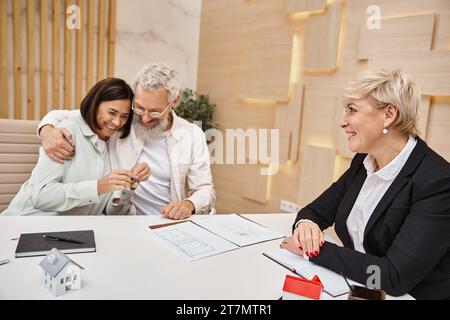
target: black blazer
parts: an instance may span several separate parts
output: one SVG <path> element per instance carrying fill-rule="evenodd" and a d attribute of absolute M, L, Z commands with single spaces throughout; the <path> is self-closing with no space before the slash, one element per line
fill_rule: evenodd
<path fill-rule="evenodd" d="M 300 219 L 309 219 L 316 223 L 323 230 L 335 224 L 335 231 L 345 247 L 340 247 L 328 242 L 322 247 L 318 256 L 309 259 L 315 263 L 341 273 L 354 280 L 364 284 L 373 273 L 366 269 L 371 265 L 380 266 L 381 288 L 391 295 L 397 296 L 408 293 L 417 299 L 450 299 L 450 164 L 427 146 L 425 142 L 418 137 L 416 145 L 404 166 L 376 207 L 367 224 L 364 234 L 363 244 L 366 254 L 356 251 L 346 226 L 347 219 L 365 180 L 367 175 L 363 162 L 366 154 L 358 154 L 353 158 L 350 168 L 334 183 L 314 201 L 298 212 L 294 225 Z"/>

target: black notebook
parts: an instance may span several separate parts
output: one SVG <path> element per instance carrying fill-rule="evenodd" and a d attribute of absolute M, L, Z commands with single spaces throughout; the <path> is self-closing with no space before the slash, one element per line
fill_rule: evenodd
<path fill-rule="evenodd" d="M 93 230 L 82 230 L 78 231 L 47 232 L 39 233 L 29 233 L 21 234 L 19 240 L 15 253 L 15 257 L 42 256 L 48 254 L 52 248 L 56 248 L 64 253 L 71 253 L 94 252 L 96 251 L 95 239 Z M 77 242 L 70 242 L 58 240 L 48 240 L 54 237 L 64 239 L 68 239 Z M 44 235 L 49 237 L 45 239 Z"/>

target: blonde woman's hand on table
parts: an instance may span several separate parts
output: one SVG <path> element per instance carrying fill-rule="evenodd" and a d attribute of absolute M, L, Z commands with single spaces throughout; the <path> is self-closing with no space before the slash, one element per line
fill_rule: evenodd
<path fill-rule="evenodd" d="M 317 224 L 313 222 L 308 220 L 304 220 L 299 223 L 295 229 L 292 237 L 294 242 L 297 247 L 301 250 L 309 257 L 315 257 L 319 255 L 320 249 L 324 243 L 324 237 L 323 233 Z"/>

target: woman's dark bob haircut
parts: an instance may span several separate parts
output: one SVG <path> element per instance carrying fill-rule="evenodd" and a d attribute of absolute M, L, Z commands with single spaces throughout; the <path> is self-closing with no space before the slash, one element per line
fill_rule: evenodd
<path fill-rule="evenodd" d="M 93 131 L 101 129 L 97 122 L 97 113 L 99 106 L 102 102 L 118 100 L 129 100 L 131 106 L 134 96 L 131 88 L 124 80 L 117 78 L 106 78 L 96 83 L 89 91 L 82 101 L 80 107 L 81 114 L 84 120 L 90 128 Z M 133 115 L 131 109 L 126 124 L 121 129 L 122 133 L 120 138 L 124 138 L 128 136 L 130 132 Z"/>

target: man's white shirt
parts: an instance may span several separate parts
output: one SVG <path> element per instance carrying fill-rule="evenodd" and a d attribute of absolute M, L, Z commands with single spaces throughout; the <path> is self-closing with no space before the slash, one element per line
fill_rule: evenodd
<path fill-rule="evenodd" d="M 151 174 L 149 178 L 149 183 L 141 183 L 137 188 L 134 195 L 134 204 L 136 208 L 136 214 L 141 215 L 147 214 L 158 215 L 160 214 L 160 210 L 169 203 L 170 195 L 170 189 L 171 171 L 169 157 L 167 151 L 167 133 L 162 133 L 157 137 L 148 137 L 145 141 L 138 163 L 146 162 L 151 167 Z"/>

